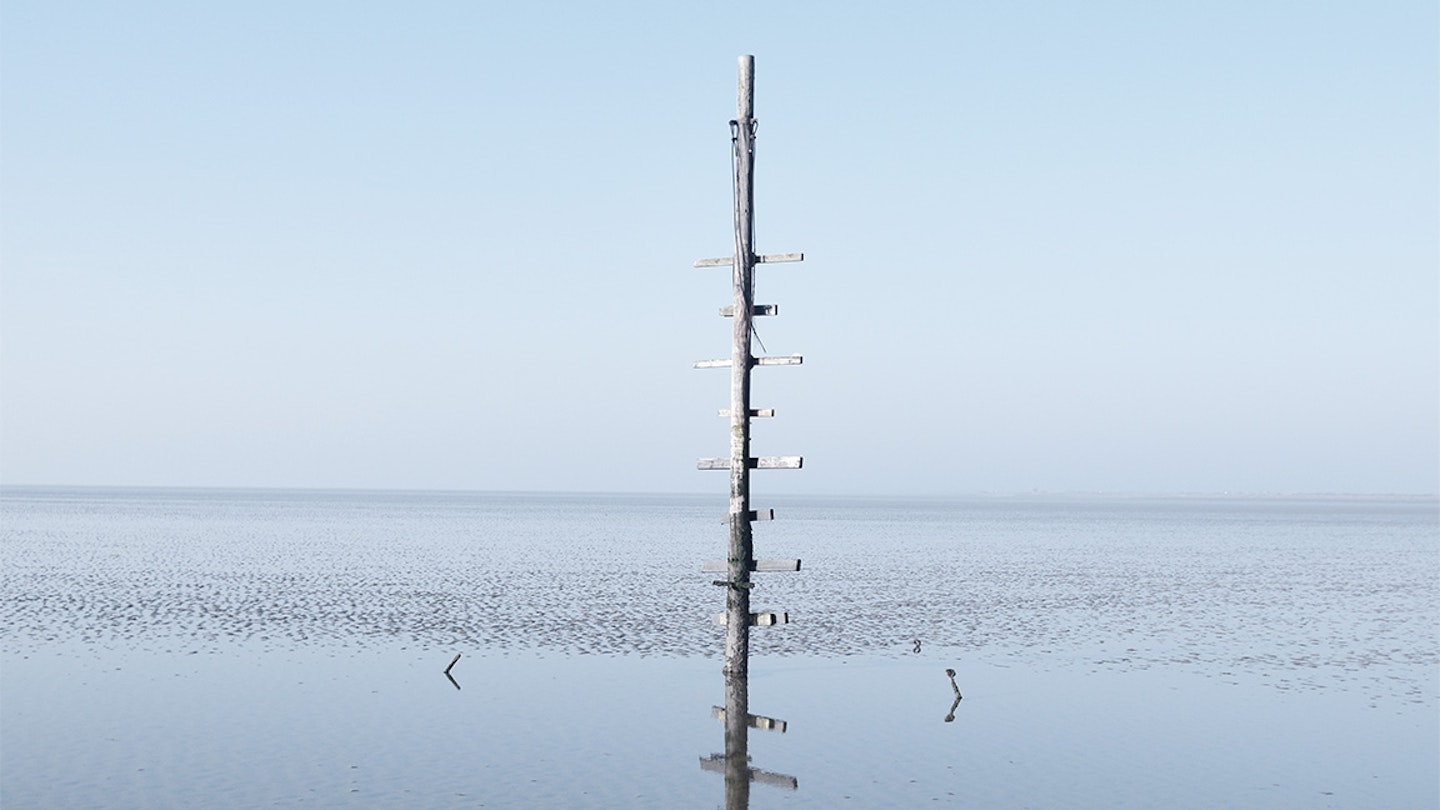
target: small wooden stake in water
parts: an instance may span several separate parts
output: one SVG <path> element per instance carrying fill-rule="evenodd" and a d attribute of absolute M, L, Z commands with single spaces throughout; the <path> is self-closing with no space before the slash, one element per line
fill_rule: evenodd
<path fill-rule="evenodd" d="M 461 658 L 461 654 L 457 653 L 452 660 L 449 665 L 445 668 L 444 673 L 448 676 L 450 672 L 453 667 Z"/>

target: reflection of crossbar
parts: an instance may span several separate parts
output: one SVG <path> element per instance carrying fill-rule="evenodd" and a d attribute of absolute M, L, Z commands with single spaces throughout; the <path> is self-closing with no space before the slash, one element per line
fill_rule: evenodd
<path fill-rule="evenodd" d="M 754 768 L 746 767 L 751 781 L 791 790 L 798 790 L 798 781 L 796 777 L 787 775 L 774 773 Z M 709 757 L 700 759 L 701 770 L 725 774 L 726 758 L 724 754 L 713 754 Z"/>
<path fill-rule="evenodd" d="M 775 731 L 782 733 L 786 732 L 788 725 L 786 721 L 747 713 L 746 718 L 748 726 L 762 730 Z M 723 722 L 727 711 L 722 707 L 712 707 L 710 716 Z"/>

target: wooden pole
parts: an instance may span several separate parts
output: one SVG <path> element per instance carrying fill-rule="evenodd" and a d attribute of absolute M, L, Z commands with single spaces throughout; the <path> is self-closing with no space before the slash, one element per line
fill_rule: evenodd
<path fill-rule="evenodd" d="M 750 516 L 750 385 L 752 364 L 751 339 L 754 309 L 753 180 L 753 156 L 755 124 L 753 105 L 754 56 L 742 55 L 738 60 L 737 118 L 731 123 L 734 154 L 734 206 L 735 250 L 732 265 L 733 298 L 730 413 L 731 417 L 729 538 L 726 639 L 724 673 L 742 679 L 748 675 L 750 594 L 749 584 L 753 561 L 753 543 Z"/>

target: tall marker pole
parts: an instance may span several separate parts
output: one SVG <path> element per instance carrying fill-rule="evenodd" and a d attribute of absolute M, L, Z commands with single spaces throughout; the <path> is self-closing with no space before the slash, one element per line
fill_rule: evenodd
<path fill-rule="evenodd" d="M 773 519 L 773 510 L 752 510 L 750 499 L 750 470 L 755 469 L 798 469 L 804 464 L 800 456 L 754 457 L 750 455 L 750 418 L 774 416 L 773 409 L 751 409 L 751 373 L 754 366 L 799 365 L 804 361 L 801 356 L 754 357 L 751 350 L 754 317 L 777 315 L 778 306 L 754 304 L 754 277 L 756 264 L 804 261 L 801 253 L 756 255 L 753 242 L 753 163 L 756 122 L 753 112 L 754 56 L 739 56 L 737 116 L 731 123 L 734 175 L 734 253 L 730 257 L 696 260 L 695 267 L 729 266 L 732 270 L 732 305 L 722 308 L 719 314 L 732 318 L 732 350 L 729 358 L 695 362 L 695 368 L 729 368 L 731 373 L 730 407 L 719 413 L 731 420 L 730 456 L 698 459 L 698 469 L 730 471 L 728 559 L 703 565 L 704 572 L 724 572 L 727 578 L 713 583 L 727 588 L 726 611 L 715 618 L 727 627 L 724 672 L 742 678 L 748 674 L 749 627 L 789 623 L 787 612 L 750 613 L 752 571 L 799 571 L 800 560 L 754 560 L 752 521 Z"/>
<path fill-rule="evenodd" d="M 699 469 L 730 471 L 728 559 L 703 564 L 702 571 L 725 573 L 726 579 L 712 583 L 726 588 L 726 612 L 714 618 L 726 626 L 725 663 L 726 706 L 713 709 L 725 723 L 725 753 L 701 760 L 701 769 L 725 773 L 727 808 L 748 808 L 752 780 L 796 790 L 796 778 L 749 767 L 748 731 L 751 726 L 783 731 L 786 723 L 748 713 L 749 627 L 789 623 L 788 613 L 750 613 L 753 571 L 799 571 L 800 560 L 755 560 L 752 521 L 774 519 L 773 509 L 752 510 L 750 498 L 750 469 L 798 469 L 804 464 L 801 457 L 751 457 L 750 452 L 750 418 L 775 416 L 773 409 L 751 409 L 751 371 L 756 365 L 799 365 L 804 361 L 799 355 L 754 358 L 751 349 L 754 317 L 778 315 L 778 306 L 754 304 L 754 274 L 757 263 L 803 261 L 803 253 L 757 255 L 754 249 L 753 216 L 754 141 L 756 126 L 753 105 L 754 56 L 744 55 L 738 59 L 737 117 L 731 123 L 734 176 L 734 252 L 730 258 L 696 260 L 695 267 L 732 267 L 732 305 L 721 309 L 720 315 L 732 318 L 732 346 L 730 358 L 696 362 L 696 368 L 728 367 L 732 373 L 730 407 L 720 415 L 730 417 L 730 457 L 698 459 Z"/>
<path fill-rule="evenodd" d="M 732 266 L 733 296 L 731 375 L 730 507 L 729 512 L 728 578 L 726 623 L 725 673 L 743 677 L 748 673 L 750 604 L 750 573 L 754 560 L 749 488 L 751 377 L 753 361 L 751 351 L 754 305 L 753 187 L 755 122 L 753 100 L 754 56 L 745 54 L 738 59 L 737 118 L 731 123 L 734 154 L 734 216 L 735 250 Z"/>

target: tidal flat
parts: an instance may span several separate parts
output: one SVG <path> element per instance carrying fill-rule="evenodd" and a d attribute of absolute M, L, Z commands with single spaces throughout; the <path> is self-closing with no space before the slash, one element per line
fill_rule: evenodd
<path fill-rule="evenodd" d="M 723 600 L 699 565 L 723 554 L 723 497 L 8 488 L 1 491 L 0 804 L 6 807 L 628 807 L 735 806 L 710 757 L 725 753 L 720 629 L 709 622 Z M 803 558 L 800 573 L 757 574 L 755 608 L 789 611 L 793 624 L 754 630 L 748 711 L 764 720 L 749 731 L 750 807 L 1440 807 L 1440 582 L 1440 518 L 1434 501 L 1418 499 L 1049 498 L 931 499 L 773 498 L 780 520 L 756 527 L 758 556 Z M 955 703 L 947 667 L 964 697 Z"/>

